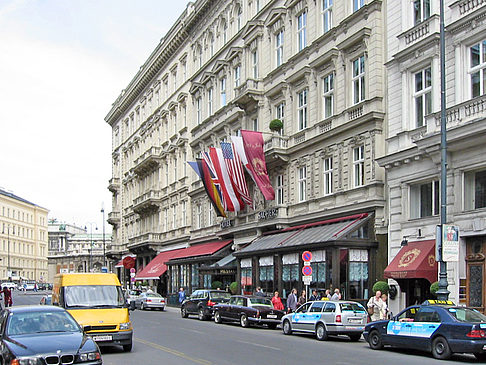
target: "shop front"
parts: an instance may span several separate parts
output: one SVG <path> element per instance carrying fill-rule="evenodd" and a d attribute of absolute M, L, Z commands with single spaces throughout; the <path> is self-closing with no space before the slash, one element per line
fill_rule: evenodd
<path fill-rule="evenodd" d="M 228 290 L 231 283 L 236 281 L 236 272 L 237 274 L 236 259 L 231 252 L 230 254 L 216 262 L 210 265 L 202 265 L 199 269 L 200 275 L 204 276 L 209 275 L 211 278 L 211 283 L 218 282 L 222 282 L 221 289 Z"/>

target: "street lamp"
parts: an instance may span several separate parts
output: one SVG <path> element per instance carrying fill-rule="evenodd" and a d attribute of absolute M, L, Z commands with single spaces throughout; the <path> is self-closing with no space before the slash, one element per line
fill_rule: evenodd
<path fill-rule="evenodd" d="M 7 224 L 7 234 L 8 238 L 7 243 L 7 276 L 9 281 L 11 281 L 10 262 L 10 242 L 9 238 L 10 232 L 10 224 Z M 5 234 L 4 230 L 3 229 L 2 234 Z M 15 234 L 15 231 L 13 231 L 13 234 Z"/>
<path fill-rule="evenodd" d="M 89 259 L 88 268 L 87 272 L 91 272 L 92 267 L 92 259 L 93 241 L 93 225 L 95 225 L 95 230 L 97 230 L 98 229 L 96 223 L 97 222 L 89 222 L 85 223 L 90 225 L 90 246 L 88 250 L 89 254 Z M 87 230 L 87 226 L 85 224 L 85 230 Z"/>
<path fill-rule="evenodd" d="M 105 241 L 105 216 L 104 203 L 102 203 L 101 213 L 102 213 L 103 218 L 102 225 L 103 243 L 103 266 L 106 267 L 106 260 Z"/>

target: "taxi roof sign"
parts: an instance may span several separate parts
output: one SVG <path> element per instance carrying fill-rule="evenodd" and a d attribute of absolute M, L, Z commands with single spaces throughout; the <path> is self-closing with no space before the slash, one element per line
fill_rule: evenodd
<path fill-rule="evenodd" d="M 454 306 L 456 304 L 450 300 L 427 300 L 423 302 L 422 305 L 450 305 Z"/>

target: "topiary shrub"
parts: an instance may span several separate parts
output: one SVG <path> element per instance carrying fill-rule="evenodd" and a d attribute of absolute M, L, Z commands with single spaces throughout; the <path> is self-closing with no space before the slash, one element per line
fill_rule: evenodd
<path fill-rule="evenodd" d="M 378 291 L 380 291 L 385 294 L 388 294 L 389 288 L 389 286 L 387 282 L 383 281 L 377 281 L 373 286 L 372 290 L 375 294 Z"/>
<path fill-rule="evenodd" d="M 238 283 L 236 282 L 232 282 L 229 287 L 230 290 L 233 295 L 236 294 L 237 294 L 238 287 Z"/>
<path fill-rule="evenodd" d="M 435 296 L 434 297 L 438 296 L 436 294 L 439 289 L 439 285 L 438 281 L 435 282 L 430 285 L 430 291 L 431 295 Z"/>
<path fill-rule="evenodd" d="M 269 129 L 273 131 L 278 131 L 282 130 L 283 126 L 283 122 L 279 119 L 275 119 L 271 121 L 269 125 Z"/>
<path fill-rule="evenodd" d="M 221 288 L 223 284 L 222 283 L 221 281 L 213 281 L 211 285 L 212 289 L 214 289 Z"/>

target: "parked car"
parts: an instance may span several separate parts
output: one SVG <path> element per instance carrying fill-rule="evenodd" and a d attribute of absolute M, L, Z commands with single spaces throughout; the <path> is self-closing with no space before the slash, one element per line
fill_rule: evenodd
<path fill-rule="evenodd" d="M 422 305 L 417 305 L 409 307 L 390 319 L 372 322 L 366 325 L 363 335 L 371 348 L 376 350 L 381 349 L 386 345 L 431 352 L 436 359 L 449 359 L 453 353 L 473 353 L 478 360 L 486 362 L 486 316 L 472 308 L 456 306 L 450 301 L 429 300 Z"/>
<path fill-rule="evenodd" d="M 253 296 L 231 296 L 228 303 L 221 303 L 214 306 L 214 319 L 216 323 L 221 323 L 225 321 L 239 322 L 242 327 L 248 327 L 252 324 L 266 324 L 269 328 L 274 329 L 280 322 L 285 313 L 284 311 L 274 309 L 271 300 L 263 297 Z"/>
<path fill-rule="evenodd" d="M 45 306 L 6 307 L 1 317 L 6 323 L 0 327 L 0 356 L 4 364 L 79 364 L 103 364 L 99 348 L 90 336 L 86 335 L 83 330 L 69 313 L 61 307 Z"/>
<path fill-rule="evenodd" d="M 219 303 L 228 302 L 231 296 L 231 294 L 227 292 L 219 290 L 214 290 L 205 289 L 201 290 L 197 290 L 192 293 L 190 297 L 185 300 L 181 305 L 181 317 L 186 318 L 192 314 L 197 314 L 199 320 L 206 320 L 211 318 L 214 312 L 214 306 Z"/>
<path fill-rule="evenodd" d="M 163 311 L 165 309 L 166 301 L 164 297 L 157 293 L 152 293 L 142 292 L 139 296 L 135 298 L 135 307 L 142 310 L 155 308 Z"/>
<path fill-rule="evenodd" d="M 18 287 L 16 283 L 12 282 L 5 282 L 1 284 L 2 291 L 4 287 L 6 287 L 10 289 L 10 290 L 14 290 L 18 289 Z"/>
<path fill-rule="evenodd" d="M 136 289 L 134 290 L 127 290 L 125 293 L 126 298 L 128 306 L 129 304 L 130 306 L 133 300 L 134 303 L 136 298 L 137 299 L 143 291 Z"/>
<path fill-rule="evenodd" d="M 40 305 L 52 305 L 52 295 L 45 295 L 41 298 L 40 303 Z"/>
<path fill-rule="evenodd" d="M 326 340 L 329 335 L 346 335 L 353 341 L 358 341 L 360 338 L 368 319 L 368 314 L 366 310 L 360 303 L 349 301 L 326 301 L 322 300 L 305 303 L 294 312 L 286 315 L 282 319 L 282 329 L 285 335 L 289 335 L 293 332 L 303 332 L 315 334 L 318 340 Z"/>

